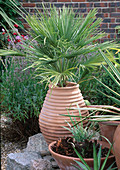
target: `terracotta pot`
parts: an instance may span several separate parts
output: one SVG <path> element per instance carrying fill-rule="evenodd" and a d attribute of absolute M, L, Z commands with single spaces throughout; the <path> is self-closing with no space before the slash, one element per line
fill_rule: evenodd
<path fill-rule="evenodd" d="M 55 140 L 54 143 L 53 141 L 50 145 L 49 143 L 49 150 L 51 153 L 53 157 L 56 161 L 58 165 L 61 170 L 76 170 L 76 168 L 74 168 L 71 164 L 77 165 L 78 166 L 75 162 L 74 160 L 76 160 L 80 162 L 81 162 L 79 158 L 70 157 L 66 156 L 56 153 L 54 151 L 53 152 L 51 148 L 53 147 L 56 142 Z M 84 159 L 89 166 L 90 166 L 91 170 L 95 169 L 93 168 L 94 166 L 94 159 L 92 158 L 84 158 Z M 111 155 L 110 157 L 109 155 L 105 168 L 108 168 L 115 160 L 114 155 Z M 107 147 L 110 148 L 110 146 L 107 142 L 101 141 L 99 141 L 100 145 L 101 143 L 103 147 Z M 106 157 L 102 157 L 101 160 L 101 164 L 104 162 L 105 158 Z"/>
<path fill-rule="evenodd" d="M 112 144 L 113 141 L 113 137 L 116 129 L 118 125 L 119 123 L 120 125 L 120 121 L 109 121 L 107 122 L 99 122 L 100 131 L 101 135 L 106 137 Z M 103 141 L 107 141 L 103 138 L 102 139 Z"/>
<path fill-rule="evenodd" d="M 114 140 L 114 146 L 113 144 L 114 150 L 114 152 L 117 165 L 118 169 L 120 169 L 120 123 L 116 129 L 113 140 Z"/>
<path fill-rule="evenodd" d="M 67 83 L 67 87 L 51 87 L 51 85 L 49 85 L 49 89 L 46 96 L 41 112 L 39 118 L 39 125 L 42 133 L 45 139 L 48 144 L 58 139 L 66 136 L 71 135 L 71 134 L 69 131 L 62 127 L 63 126 L 69 127 L 65 121 L 66 119 L 69 123 L 71 122 L 69 117 L 61 116 L 63 114 L 68 114 L 67 109 L 67 108 L 76 107 L 76 102 L 79 106 L 80 107 L 84 107 L 85 105 L 82 94 L 81 93 L 79 89 L 79 85 L 72 82 Z M 69 110 L 70 114 L 73 114 L 77 116 L 79 115 L 79 112 L 76 110 Z M 86 116 L 88 115 L 88 111 L 84 111 L 86 110 L 82 111 L 81 112 L 82 116 Z M 84 126 L 86 125 L 87 121 L 85 121 L 84 123 L 83 121 Z M 77 121 L 81 119 L 80 118 L 76 118 Z"/>

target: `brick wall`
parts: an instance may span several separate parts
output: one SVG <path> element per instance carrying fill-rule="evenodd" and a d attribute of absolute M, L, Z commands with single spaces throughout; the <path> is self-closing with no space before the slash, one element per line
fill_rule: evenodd
<path fill-rule="evenodd" d="M 91 9 L 96 8 L 98 9 L 98 12 L 97 17 L 99 17 L 103 18 L 103 21 L 100 26 L 103 31 L 107 33 L 107 36 L 103 39 L 106 40 L 108 39 L 111 40 L 118 38 L 120 39 L 120 35 L 117 34 L 117 30 L 114 28 L 118 25 L 120 25 L 120 0 L 19 0 L 24 8 L 29 12 L 33 13 L 35 9 L 33 8 L 36 7 L 42 10 L 42 3 L 44 3 L 45 7 L 49 9 L 50 8 L 50 4 L 53 4 L 58 8 L 62 7 L 64 5 L 67 7 L 73 7 L 77 13 L 86 15 Z M 27 26 L 24 22 L 24 26 L 27 27 Z"/>

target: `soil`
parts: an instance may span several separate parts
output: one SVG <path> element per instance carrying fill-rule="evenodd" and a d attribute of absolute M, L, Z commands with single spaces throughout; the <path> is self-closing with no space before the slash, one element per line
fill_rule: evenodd
<path fill-rule="evenodd" d="M 80 142 L 74 141 L 75 140 L 71 137 L 66 137 L 66 138 L 58 140 L 52 148 L 53 151 L 62 155 L 73 157 L 79 158 L 78 157 L 73 148 L 73 144 L 74 146 L 79 153 L 80 153 L 83 158 L 93 158 L 93 143 L 95 143 L 95 145 L 97 153 L 99 152 L 100 144 L 96 142 L 98 141 L 96 140 L 92 141 L 84 140 L 84 142 Z M 102 157 L 106 157 L 107 154 L 109 150 L 108 148 L 102 148 L 101 155 Z M 109 154 L 112 155 L 112 153 Z"/>

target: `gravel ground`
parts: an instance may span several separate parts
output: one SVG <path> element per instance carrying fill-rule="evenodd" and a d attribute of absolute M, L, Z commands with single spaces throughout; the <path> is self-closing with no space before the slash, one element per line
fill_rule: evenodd
<path fill-rule="evenodd" d="M 18 138 L 15 139 L 15 136 L 13 134 L 12 128 L 11 130 L 10 127 L 11 122 L 12 124 L 11 120 L 10 120 L 4 116 L 2 114 L 1 116 L 1 123 L 0 121 L 1 127 L 1 170 L 6 170 L 6 165 L 7 161 L 6 163 L 7 156 L 9 153 L 20 152 L 25 148 L 26 148 L 26 141 L 22 141 L 16 139 Z M 12 140 L 13 136 L 14 138 L 13 142 Z"/>

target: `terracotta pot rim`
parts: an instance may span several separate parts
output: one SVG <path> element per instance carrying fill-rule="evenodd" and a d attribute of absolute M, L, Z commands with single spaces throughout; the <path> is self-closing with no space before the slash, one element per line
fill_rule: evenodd
<path fill-rule="evenodd" d="M 104 122 L 100 122 L 98 123 L 109 125 L 116 125 L 114 126 L 120 125 L 120 121 L 108 121 Z"/>
<path fill-rule="evenodd" d="M 80 86 L 78 85 L 80 84 L 78 84 L 74 82 L 67 82 L 68 86 L 70 83 L 70 86 L 63 87 L 55 86 L 52 87 L 52 84 L 49 84 L 49 88 L 51 88 L 54 89 L 52 88 L 61 90 L 64 89 L 72 89 Z"/>
<path fill-rule="evenodd" d="M 48 147 L 50 152 L 51 152 L 51 154 L 58 156 L 63 158 L 77 160 L 81 160 L 78 158 L 72 157 L 59 154 L 55 152 L 51 149 L 51 145 L 52 146 L 57 142 L 55 141 L 54 141 L 50 143 Z M 93 160 L 93 158 L 84 158 L 85 161 Z M 107 142 L 101 141 L 100 142 L 104 144 L 104 143 L 108 143 Z M 115 157 L 113 156 L 115 155 L 111 155 L 111 156 L 108 157 L 110 158 Z M 107 157 L 102 157 L 101 160 L 103 160 Z"/>

